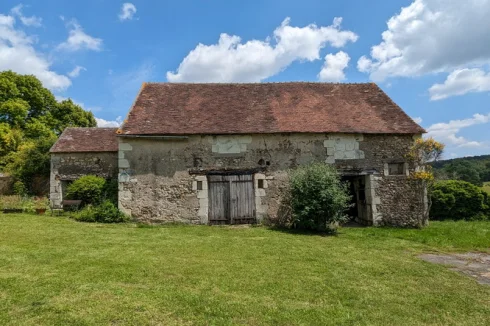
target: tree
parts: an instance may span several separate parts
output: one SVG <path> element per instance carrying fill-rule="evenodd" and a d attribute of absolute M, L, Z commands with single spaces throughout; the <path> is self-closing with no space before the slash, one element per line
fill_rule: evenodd
<path fill-rule="evenodd" d="M 25 184 L 28 190 L 33 177 L 37 175 L 49 175 L 50 160 L 49 150 L 63 130 L 67 127 L 96 127 L 96 122 L 92 113 L 84 110 L 69 99 L 57 102 L 53 94 L 47 89 L 43 87 L 41 82 L 33 75 L 22 75 L 9 71 L 0 72 L 0 172 L 9 172 L 16 180 Z"/>
<path fill-rule="evenodd" d="M 442 156 L 445 145 L 430 138 L 425 139 L 421 138 L 417 139 L 407 155 L 407 157 L 415 167 L 415 171 L 411 173 L 411 177 L 416 180 L 419 180 L 421 185 L 420 194 L 423 196 L 427 196 L 428 202 L 428 208 L 425 216 L 422 216 L 422 222 L 420 226 L 426 224 L 429 218 L 429 214 L 431 207 L 431 193 L 433 189 L 434 179 L 433 169 L 431 163 L 437 162 Z"/>

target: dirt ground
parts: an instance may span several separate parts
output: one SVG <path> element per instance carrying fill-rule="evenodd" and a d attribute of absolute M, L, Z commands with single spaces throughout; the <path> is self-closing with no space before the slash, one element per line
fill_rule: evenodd
<path fill-rule="evenodd" d="M 454 270 L 474 278 L 481 284 L 490 285 L 490 254 L 468 252 L 470 253 L 448 254 L 425 254 L 418 256 L 424 260 L 430 262 L 449 266 L 451 270 Z"/>

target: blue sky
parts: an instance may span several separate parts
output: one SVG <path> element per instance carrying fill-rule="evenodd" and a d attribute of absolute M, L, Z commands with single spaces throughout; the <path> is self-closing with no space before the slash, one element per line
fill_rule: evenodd
<path fill-rule="evenodd" d="M 116 1 L 112 0 L 58 1 L 4 1 L 0 2 L 0 70 L 10 69 L 18 72 L 36 74 L 60 99 L 70 97 L 85 108 L 93 111 L 101 126 L 115 124 L 125 116 L 143 81 L 175 82 L 264 82 L 287 81 L 376 82 L 412 117 L 428 130 L 430 135 L 447 144 L 446 157 L 490 154 L 490 19 L 490 0 L 445 1 L 441 0 L 365 0 L 239 1 Z"/>

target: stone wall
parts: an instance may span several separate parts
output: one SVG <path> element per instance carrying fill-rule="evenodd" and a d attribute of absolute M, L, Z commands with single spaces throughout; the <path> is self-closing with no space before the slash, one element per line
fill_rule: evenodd
<path fill-rule="evenodd" d="M 206 174 L 214 171 L 245 170 L 254 174 L 256 195 L 255 199 L 257 218 L 276 217 L 284 206 L 282 195 L 287 184 L 287 170 L 295 167 L 313 162 L 326 162 L 334 165 L 344 173 L 364 176 L 366 196 L 363 204 L 367 211 L 363 217 L 371 224 L 414 225 L 423 210 L 420 193 L 407 175 L 415 168 L 406 162 L 405 155 L 414 141 L 413 135 L 295 134 L 266 134 L 262 135 L 242 135 L 224 136 L 196 135 L 181 137 L 132 138 L 123 136 L 119 138 L 119 205 L 122 210 L 140 220 L 157 222 L 176 221 L 195 223 L 207 223 L 208 204 Z M 388 163 L 402 163 L 406 172 L 402 177 L 385 175 Z M 197 190 L 197 181 L 202 181 L 203 189 Z M 257 183 L 262 178 L 263 189 L 258 189 Z M 402 192 L 401 197 L 392 194 Z"/>
<path fill-rule="evenodd" d="M 118 170 L 117 163 L 118 165 L 117 152 L 85 152 L 83 153 L 53 153 L 51 156 L 50 193 L 50 200 L 55 205 L 59 205 L 65 196 L 64 192 L 66 183 L 73 181 L 85 175 L 96 175 L 108 179 L 117 177 Z"/>

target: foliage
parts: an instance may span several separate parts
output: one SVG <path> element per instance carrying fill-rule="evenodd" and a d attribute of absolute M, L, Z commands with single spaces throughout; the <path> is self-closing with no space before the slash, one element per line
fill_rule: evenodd
<path fill-rule="evenodd" d="M 74 215 L 73 218 L 78 221 L 87 222 L 112 223 L 121 223 L 129 221 L 129 217 L 120 211 L 118 209 L 111 201 L 105 200 L 100 204 L 95 206 L 93 205 L 88 205 L 79 212 Z"/>
<path fill-rule="evenodd" d="M 34 203 L 32 199 L 32 198 L 24 196 L 18 195 L 12 195 L 8 196 L 1 196 L 0 199 L 0 209 L 11 210 L 22 210 L 23 212 L 30 213 L 34 211 Z"/>
<path fill-rule="evenodd" d="M 0 203 L 1 209 L 22 209 L 23 207 L 23 200 L 22 196 L 18 195 L 12 195 L 8 196 L 1 196 L 0 199 Z"/>
<path fill-rule="evenodd" d="M 49 207 L 49 199 L 45 197 L 34 197 L 34 205 L 36 209 L 48 209 Z"/>
<path fill-rule="evenodd" d="M 104 190 L 106 186 L 106 181 L 104 178 L 92 175 L 88 175 L 80 177 L 67 187 L 67 199 L 82 200 L 82 205 L 94 204 L 98 204 L 102 202 Z"/>
<path fill-rule="evenodd" d="M 340 177 L 334 167 L 326 164 L 317 163 L 311 165 L 300 167 L 290 173 L 291 204 L 293 219 L 293 224 L 295 228 L 320 231 L 333 231 L 336 224 L 347 220 L 346 211 L 349 207 L 350 197 L 347 185 L 340 180 Z"/>
<path fill-rule="evenodd" d="M 433 164 L 436 176 L 439 179 L 454 179 L 466 181 L 481 187 L 484 182 L 490 181 L 490 155 L 459 158 L 448 160 L 443 160 Z"/>
<path fill-rule="evenodd" d="M 87 127 L 96 127 L 96 122 L 92 113 L 84 110 L 69 99 L 57 102 L 53 94 L 47 89 L 43 87 L 41 82 L 35 77 L 31 75 L 20 75 L 10 71 L 0 72 L 0 171 L 9 172 L 15 179 L 24 183 L 28 191 L 34 176 L 39 175 L 48 175 L 50 166 L 49 155 L 49 150 L 63 130 L 68 126 Z"/>
<path fill-rule="evenodd" d="M 431 206 L 432 206 L 431 195 L 433 189 L 434 177 L 432 166 L 430 164 L 439 160 L 443 153 L 445 145 L 436 141 L 432 138 L 422 139 L 424 138 L 418 138 L 410 149 L 407 155 L 407 159 L 414 165 L 415 169 L 410 175 L 411 179 L 419 180 L 423 189 L 420 190 L 420 194 L 425 197 L 427 190 L 428 204 L 428 209 L 422 217 L 422 221 L 425 221 L 419 226 L 425 225 L 429 218 Z"/>
<path fill-rule="evenodd" d="M 418 138 L 415 143 L 410 150 L 407 156 L 413 162 L 418 166 L 424 166 L 429 163 L 438 161 L 442 155 L 445 145 L 441 143 L 436 141 L 432 138 L 422 139 L 424 138 Z"/>
<path fill-rule="evenodd" d="M 109 200 L 111 202 L 115 205 L 117 206 L 118 204 L 118 180 L 116 179 L 108 179 L 110 180 L 106 180 L 103 190 L 103 199 Z"/>
<path fill-rule="evenodd" d="M 27 191 L 25 186 L 24 183 L 18 180 L 18 181 L 15 182 L 13 186 L 13 190 L 14 194 L 21 196 L 27 195 L 26 194 Z"/>
<path fill-rule="evenodd" d="M 465 181 L 455 180 L 446 180 L 436 182 L 432 194 L 432 205 L 430 213 L 431 218 L 440 220 L 445 219 L 450 219 L 457 220 L 461 219 L 468 220 L 490 218 L 490 199 L 488 194 L 481 189 L 474 185 Z"/>

